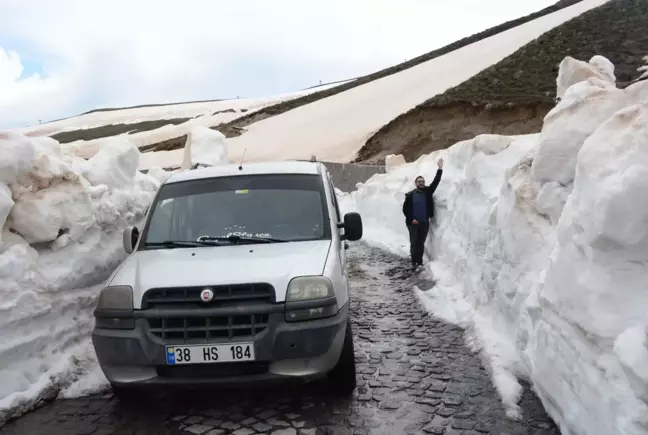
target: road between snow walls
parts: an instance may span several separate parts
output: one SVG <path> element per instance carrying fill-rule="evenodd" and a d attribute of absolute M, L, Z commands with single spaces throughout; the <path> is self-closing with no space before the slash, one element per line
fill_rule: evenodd
<path fill-rule="evenodd" d="M 481 351 L 510 418 L 520 417 L 521 378 L 528 379 L 564 434 L 648 434 L 648 351 L 646 347 L 648 247 L 648 82 L 641 82 L 620 91 L 609 81 L 611 65 L 600 59 L 593 63 L 567 62 L 562 65 L 559 80 L 566 90 L 560 103 L 547 117 L 541 134 L 519 137 L 482 136 L 375 176 L 351 194 L 339 193 L 343 208 L 362 212 L 367 242 L 405 256 L 407 236 L 401 212 L 403 193 L 410 189 L 417 174 L 433 175 L 439 154 L 446 159 L 443 180 L 436 194 L 437 217 L 427 249 L 428 269 L 438 283 L 430 291 L 425 284 L 416 290 L 420 300 L 434 315 L 467 328 L 470 347 Z M 92 324 L 91 312 L 99 287 L 124 257 L 120 233 L 125 226 L 140 222 L 165 172 L 153 168 L 146 176 L 137 171 L 140 154 L 131 143 L 119 138 L 106 139 L 95 156 L 86 161 L 52 140 L 0 133 L 0 220 L 3 225 L 0 248 L 0 421 L 55 396 L 72 397 L 102 389 L 105 381 L 96 366 L 88 337 Z"/>
<path fill-rule="evenodd" d="M 481 361 L 464 343 L 462 329 L 429 315 L 420 306 L 412 289 L 415 284 L 423 285 L 424 280 L 408 272 L 406 259 L 357 242 L 351 243 L 347 253 L 357 379 L 357 387 L 353 395 L 345 397 L 328 394 L 322 383 L 229 390 L 196 388 L 186 391 L 174 389 L 150 395 L 136 404 L 119 402 L 107 391 L 76 399 L 57 400 L 7 424 L 0 431 L 4 435 L 324 435 L 422 435 L 433 434 L 456 435 L 479 434 L 508 435 L 557 435 L 559 431 L 546 414 L 539 400 L 527 387 L 520 404 L 525 418 L 516 421 L 506 418 L 504 409 Z"/>
<path fill-rule="evenodd" d="M 565 90 L 561 100 L 545 119 L 541 134 L 513 137 L 483 135 L 375 176 L 351 194 L 341 195 L 341 206 L 347 211 L 358 210 L 366 225 L 365 240 L 406 256 L 407 233 L 401 211 L 403 196 L 419 173 L 432 179 L 438 157 L 445 158 L 444 176 L 435 195 L 437 216 L 427 243 L 428 271 L 438 281 L 433 289 L 417 289 L 418 297 L 431 313 L 467 328 L 470 344 L 487 358 L 492 379 L 511 417 L 519 414 L 520 378 L 528 379 L 564 435 L 648 434 L 648 292 L 646 287 L 648 268 L 648 82 L 639 82 L 621 91 L 614 86 L 613 65 L 598 56 L 589 63 L 569 59 L 562 63 L 558 83 Z"/>

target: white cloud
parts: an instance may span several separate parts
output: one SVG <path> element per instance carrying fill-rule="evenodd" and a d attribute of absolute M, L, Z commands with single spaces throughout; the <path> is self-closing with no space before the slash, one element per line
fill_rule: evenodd
<path fill-rule="evenodd" d="M 53 113 L 59 110 L 59 106 L 66 97 L 62 92 L 62 87 L 58 79 L 54 77 L 43 78 L 36 74 L 26 76 L 22 75 L 24 69 L 19 55 L 14 51 L 5 51 L 0 46 L 0 123 L 11 123 L 12 119 L 21 119 L 33 118 L 29 113 L 30 107 L 39 105 L 45 109 L 45 113 L 49 112 Z"/>
<path fill-rule="evenodd" d="M 3 0 L 0 4 L 0 58 L 0 128 L 29 124 L 40 120 L 66 116 L 95 107 L 237 96 L 250 96 L 294 90 L 323 81 L 341 79 L 370 72 L 415 56 L 501 22 L 529 13 L 551 4 L 555 0 L 492 0 L 455 0 L 448 2 L 421 0 L 273 0 L 220 1 L 124 0 Z M 44 74 L 23 77 L 20 57 L 10 49 L 36 53 Z"/>

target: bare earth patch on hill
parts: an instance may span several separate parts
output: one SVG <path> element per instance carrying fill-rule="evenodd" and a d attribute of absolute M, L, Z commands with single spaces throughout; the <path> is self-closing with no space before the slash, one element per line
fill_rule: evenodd
<path fill-rule="evenodd" d="M 495 133 L 505 135 L 517 135 L 521 131 L 537 132 L 541 129 L 544 116 L 553 106 L 549 104 L 519 105 L 512 108 L 475 106 L 465 103 L 458 103 L 448 107 L 423 107 L 409 115 L 408 122 L 391 124 L 386 132 L 392 142 L 386 147 L 383 141 L 373 140 L 360 151 L 371 156 L 363 161 L 361 155 L 357 160 L 367 164 L 383 164 L 387 154 L 402 153 L 408 162 L 415 160 L 422 154 L 420 150 L 425 148 L 425 154 L 446 148 L 460 141 L 487 133 Z M 402 137 L 409 139 L 406 143 L 397 139 Z"/>
<path fill-rule="evenodd" d="M 505 134 L 526 134 L 539 132 L 544 117 L 554 105 L 556 93 L 556 78 L 560 62 L 567 56 L 586 61 L 598 54 L 607 57 L 616 67 L 617 85 L 625 87 L 640 75 L 637 70 L 648 47 L 648 33 L 645 28 L 648 21 L 648 3 L 644 0 L 611 0 L 610 2 L 587 12 L 551 30 L 503 60 L 463 83 L 403 114 L 384 126 L 368 140 L 358 154 L 357 162 L 381 162 L 387 154 L 402 153 L 410 161 L 433 151 L 446 148 L 460 140 L 465 140 L 484 133 Z M 534 113 L 533 118 L 522 122 L 509 123 L 530 112 Z M 472 124 L 468 125 L 457 122 L 470 120 Z"/>
<path fill-rule="evenodd" d="M 165 119 L 150 121 L 145 121 L 137 123 L 129 123 L 111 124 L 98 127 L 60 132 L 50 136 L 61 143 L 68 143 L 80 140 L 86 141 L 128 133 L 136 133 L 153 130 L 168 125 L 178 125 L 188 121 L 192 118 L 175 118 L 173 119 Z"/>

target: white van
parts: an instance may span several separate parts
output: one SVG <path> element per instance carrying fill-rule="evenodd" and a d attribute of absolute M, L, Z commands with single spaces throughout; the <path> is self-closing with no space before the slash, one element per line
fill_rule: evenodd
<path fill-rule="evenodd" d="M 124 231 L 124 248 L 130 255 L 112 276 L 98 298 L 92 340 L 101 367 L 116 395 L 123 397 L 133 387 L 181 385 L 255 385 L 268 382 L 297 380 L 306 382 L 324 378 L 337 393 L 350 394 L 355 387 L 355 363 L 349 311 L 349 291 L 344 240 L 357 241 L 362 237 L 362 222 L 358 213 L 349 213 L 341 218 L 331 178 L 325 166 L 318 162 L 299 161 L 217 166 L 174 174 L 161 186 L 151 206 L 142 229 L 131 228 Z"/>

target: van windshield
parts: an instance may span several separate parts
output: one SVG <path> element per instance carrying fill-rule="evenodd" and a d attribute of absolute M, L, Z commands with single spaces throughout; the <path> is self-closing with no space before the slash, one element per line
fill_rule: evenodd
<path fill-rule="evenodd" d="M 162 186 L 153 208 L 148 224 L 144 230 L 144 248 L 179 242 L 185 243 L 207 241 L 216 244 L 230 239 L 242 243 L 257 241 L 269 242 L 276 241 L 300 241 L 326 239 L 330 238 L 330 225 L 328 221 L 326 201 L 321 177 L 317 175 L 287 174 L 268 175 L 236 176 L 195 180 L 169 184 Z"/>

